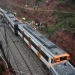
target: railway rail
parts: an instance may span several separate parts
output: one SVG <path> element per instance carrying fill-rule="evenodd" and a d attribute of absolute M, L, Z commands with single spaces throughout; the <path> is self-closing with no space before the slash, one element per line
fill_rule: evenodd
<path fill-rule="evenodd" d="M 16 45 L 14 43 L 12 44 L 13 46 L 14 47 L 13 51 L 10 49 L 10 52 L 12 56 L 17 67 L 17 68 L 16 72 L 20 72 L 16 75 L 21 75 L 21 73 L 25 72 L 23 73 L 26 73 L 22 75 L 34 75 L 33 74 L 26 62 L 23 58 Z M 11 40 L 11 44 L 13 40 L 12 39 L 7 31 L 6 30 L 7 34 L 7 38 Z M 9 44 L 8 42 L 9 49 L 10 47 L 11 48 Z M 13 44 L 14 44 L 15 45 L 13 45 Z M 15 48 L 16 48 L 16 49 L 15 50 Z M 21 65 L 22 64 L 24 65 Z"/>
<path fill-rule="evenodd" d="M 14 62 L 12 64 L 14 63 L 15 65 L 14 66 L 16 66 L 16 69 L 15 70 L 16 70 L 17 75 L 21 75 L 22 74 L 22 75 L 46 75 L 47 74 L 47 72 L 45 72 L 45 70 L 43 71 L 42 68 L 40 68 L 39 64 L 38 64 L 38 62 L 37 63 L 33 56 L 32 56 L 33 54 L 32 54 L 28 51 L 28 48 L 23 44 L 24 46 L 22 46 L 22 43 L 18 45 L 17 43 L 18 43 L 18 41 L 16 41 L 17 40 L 17 37 L 16 40 L 14 40 L 15 38 L 13 36 L 15 35 L 11 32 L 11 30 L 9 29 L 9 27 L 6 26 L 7 29 L 6 29 L 6 33 L 7 33 L 8 46 L 9 46 L 9 53 L 12 60 Z M 36 66 L 33 65 L 33 67 L 30 65 L 31 62 L 34 61 L 34 64 L 36 64 Z M 30 59 L 28 60 L 26 57 L 27 55 Z M 12 47 L 11 47 L 13 45 L 13 47 L 14 49 L 11 50 Z M 24 47 L 21 49 L 20 46 Z M 22 50 L 26 50 L 24 52 Z M 26 52 L 26 56 L 24 56 Z M 28 61 L 31 60 L 31 62 Z M 2 32 L 3 34 L 4 32 Z M 23 41 L 21 40 L 24 43 Z M 10 43 L 9 43 L 10 40 Z M 3 29 L 1 31 L 2 31 Z M 13 44 L 11 45 L 11 44 Z M 17 48 L 15 49 L 15 48 Z M 31 58 L 33 58 L 31 59 Z M 10 33 L 11 32 L 11 33 Z M 12 33 L 12 34 L 11 33 Z M 13 35 L 12 35 L 13 34 Z M 13 38 L 12 38 L 13 37 Z M 14 39 L 13 38 L 14 38 Z M 14 45 L 13 45 L 14 44 Z M 10 62 L 11 62 L 11 61 Z M 33 63 L 32 64 L 33 64 Z"/>

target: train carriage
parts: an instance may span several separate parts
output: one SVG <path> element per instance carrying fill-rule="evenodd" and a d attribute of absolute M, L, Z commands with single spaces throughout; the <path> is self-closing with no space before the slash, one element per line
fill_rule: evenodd
<path fill-rule="evenodd" d="M 25 24 L 19 24 L 18 26 L 19 32 L 18 30 L 20 37 L 21 35 L 21 37 L 28 45 L 36 54 L 43 62 L 48 68 L 50 68 L 50 64 L 52 63 L 59 62 L 65 60 L 69 60 L 70 59 L 70 55 L 68 54 L 64 51 L 58 47 L 53 43 L 39 33 L 29 25 Z"/>
<path fill-rule="evenodd" d="M 7 12 L 4 14 L 5 20 L 11 29 L 15 34 L 16 35 L 18 35 L 18 24 L 22 24 L 21 23 L 11 12 Z"/>
<path fill-rule="evenodd" d="M 50 70 L 53 75 L 75 75 L 75 69 L 69 62 L 65 60 L 66 61 L 63 61 L 56 63 L 51 64 Z"/>
<path fill-rule="evenodd" d="M 50 62 L 49 60 L 49 56 L 47 56 L 46 52 L 44 52 L 41 46 L 41 44 L 33 35 L 32 37 L 32 33 L 30 33 L 26 30 L 24 26 L 26 26 L 26 24 L 21 24 L 23 25 L 18 25 L 18 29 L 19 29 L 18 33 L 21 37 L 28 45 L 34 52 L 42 61 L 43 59 L 43 62 L 48 64 Z M 48 65 L 48 66 L 49 66 L 50 65 Z"/>

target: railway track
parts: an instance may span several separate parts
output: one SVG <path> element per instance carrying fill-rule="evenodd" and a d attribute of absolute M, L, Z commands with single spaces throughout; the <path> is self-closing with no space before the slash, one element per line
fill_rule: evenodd
<path fill-rule="evenodd" d="M 13 59 L 17 68 L 16 67 L 16 71 L 17 75 L 22 75 L 20 74 L 25 75 L 33 75 L 33 74 L 27 63 L 22 56 L 17 47 L 13 41 L 11 37 L 7 31 L 6 30 L 7 37 L 10 41 L 9 40 L 8 45 L 10 52 L 8 53 L 11 53 Z M 12 45 L 14 49 L 11 50 L 12 46 L 11 48 Z M 9 44 L 10 44 L 10 45 L 9 46 Z M 10 57 L 10 56 L 9 55 L 9 57 Z"/>
<path fill-rule="evenodd" d="M 42 69 L 39 64 L 35 59 L 33 56 L 33 54 L 29 52 L 28 46 L 27 48 L 26 46 L 22 40 L 17 39 L 17 38 L 21 38 L 20 39 L 22 38 L 16 36 L 16 38 L 13 33 L 9 28 L 9 27 L 6 26 L 7 29 L 6 30 L 7 35 L 8 45 L 10 49 L 9 50 L 10 58 L 11 56 L 10 62 L 15 66 L 16 74 L 19 75 L 47 75 L 47 73 L 44 69 L 43 71 L 43 67 Z M 11 51 L 11 49 L 13 45 L 13 49 Z M 4 33 L 3 31 L 2 33 Z M 10 33 L 11 31 L 11 35 Z M 19 42 L 17 41 L 19 40 Z M 20 47 L 21 46 L 23 47 Z"/>

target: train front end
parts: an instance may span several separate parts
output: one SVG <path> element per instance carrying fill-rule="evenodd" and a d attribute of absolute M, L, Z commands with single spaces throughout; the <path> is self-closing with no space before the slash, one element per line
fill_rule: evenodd
<path fill-rule="evenodd" d="M 65 60 L 70 60 L 70 55 L 66 53 L 67 54 L 55 55 L 54 58 L 54 62 L 59 62 Z"/>

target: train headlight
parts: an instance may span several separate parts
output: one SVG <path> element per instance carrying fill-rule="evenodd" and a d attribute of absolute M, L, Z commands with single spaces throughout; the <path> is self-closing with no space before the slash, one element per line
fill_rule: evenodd
<path fill-rule="evenodd" d="M 70 60 L 70 55 L 67 55 L 67 60 Z"/>
<path fill-rule="evenodd" d="M 61 61 L 60 60 L 60 58 L 58 57 L 54 57 L 54 61 L 57 62 Z"/>

